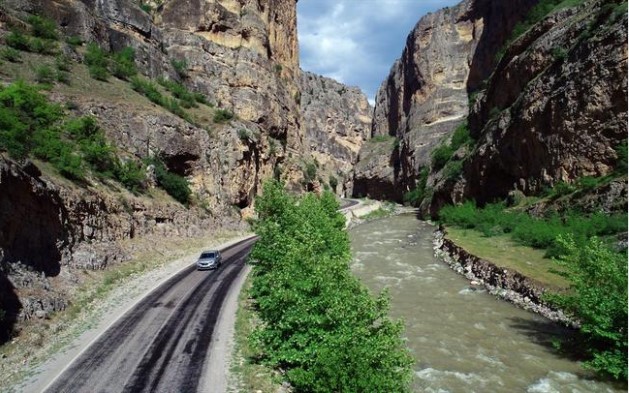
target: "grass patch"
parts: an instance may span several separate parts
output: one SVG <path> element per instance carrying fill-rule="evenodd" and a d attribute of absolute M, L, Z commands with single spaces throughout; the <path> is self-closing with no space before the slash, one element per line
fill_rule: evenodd
<path fill-rule="evenodd" d="M 253 302 L 250 295 L 251 287 L 251 279 L 249 276 L 245 282 L 239 295 L 238 306 L 236 317 L 234 338 L 235 344 L 231 367 L 232 375 L 236 377 L 239 391 L 252 392 L 260 390 L 264 392 L 276 392 L 281 385 L 279 378 L 271 368 L 264 365 L 252 362 L 249 360 L 258 358 L 262 355 L 261 350 L 250 338 L 261 322 L 255 311 Z"/>
<path fill-rule="evenodd" d="M 446 237 L 470 253 L 480 258 L 488 260 L 497 266 L 512 269 L 551 288 L 566 288 L 570 283 L 563 277 L 550 271 L 557 268 L 556 264 L 545 256 L 545 251 L 521 245 L 517 243 L 507 235 L 488 237 L 479 231 L 454 227 L 448 227 Z"/>
<path fill-rule="evenodd" d="M 377 135 L 369 140 L 368 142 L 373 143 L 391 142 L 392 143 L 395 141 L 396 137 L 389 135 Z"/>

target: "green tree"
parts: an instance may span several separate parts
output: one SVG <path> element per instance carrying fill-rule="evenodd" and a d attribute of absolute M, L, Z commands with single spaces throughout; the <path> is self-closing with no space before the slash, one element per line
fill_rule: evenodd
<path fill-rule="evenodd" d="M 627 380 L 627 352 L 628 348 L 627 337 L 627 253 L 614 252 L 598 239 L 594 238 L 578 245 L 572 236 L 561 236 L 557 239 L 565 254 L 557 259 L 558 264 L 564 268 L 559 274 L 566 276 L 571 282 L 570 292 L 547 295 L 548 300 L 574 317 L 580 324 L 580 348 L 587 356 L 586 366 L 600 373 L 609 375 L 616 379 Z"/>
<path fill-rule="evenodd" d="M 286 377 L 297 392 L 366 391 L 407 392 L 409 387 L 411 358 L 401 339 L 402 324 L 388 319 L 388 298 L 385 293 L 374 300 L 367 290 L 351 273 L 349 266 L 351 258 L 347 233 L 344 229 L 345 219 L 338 212 L 338 203 L 332 193 L 325 193 L 320 197 L 310 194 L 298 199 L 287 194 L 279 182 L 271 181 L 264 184 L 264 192 L 256 201 L 257 221 L 253 224 L 259 239 L 250 255 L 250 263 L 254 265 L 252 295 L 255 299 L 258 313 L 264 323 L 251 339 L 261 350 L 261 360 L 272 366 L 284 369 Z"/>

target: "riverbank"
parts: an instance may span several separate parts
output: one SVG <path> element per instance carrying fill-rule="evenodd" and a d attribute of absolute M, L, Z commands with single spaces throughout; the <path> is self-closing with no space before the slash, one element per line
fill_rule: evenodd
<path fill-rule="evenodd" d="M 579 327 L 576 323 L 566 316 L 562 311 L 550 307 L 543 299 L 543 295 L 546 290 L 545 286 L 539 282 L 516 271 L 505 267 L 500 267 L 489 261 L 473 255 L 446 237 L 446 233 L 443 229 L 439 229 L 434 232 L 433 241 L 433 247 L 436 257 L 444 262 L 453 270 L 469 279 L 473 286 L 483 287 L 490 293 L 526 310 L 534 312 L 556 322 L 572 327 Z"/>
<path fill-rule="evenodd" d="M 403 214 L 372 221 L 355 227 L 350 232 L 353 260 L 352 271 L 375 295 L 386 289 L 391 300 L 390 315 L 394 318 L 402 318 L 406 329 L 407 345 L 415 357 L 413 391 L 424 392 L 448 391 L 453 392 L 531 392 L 621 393 L 627 388 L 599 380 L 572 357 L 555 350 L 553 343 L 572 335 L 575 331 L 532 312 L 526 311 L 491 294 L 481 285 L 471 285 L 469 279 L 454 272 L 450 267 L 434 256 L 433 241 L 434 225 L 418 220 L 413 214 Z"/>

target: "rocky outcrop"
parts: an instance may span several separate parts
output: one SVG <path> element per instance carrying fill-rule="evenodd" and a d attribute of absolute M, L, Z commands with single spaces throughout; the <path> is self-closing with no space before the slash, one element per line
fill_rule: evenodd
<path fill-rule="evenodd" d="M 481 203 L 506 196 L 509 191 L 516 189 L 530 195 L 561 181 L 570 183 L 583 176 L 602 176 L 612 173 L 618 161 L 616 149 L 627 136 L 627 27 L 626 4 L 598 1 L 588 1 L 579 7 L 567 8 L 550 15 L 527 31 L 509 47 L 488 82 L 486 91 L 481 93 L 469 117 L 470 131 L 478 141 L 475 150 L 465 162 L 463 177 L 464 187 L 463 198 L 474 198 Z"/>
<path fill-rule="evenodd" d="M 361 147 L 359 159 L 354 169 L 354 182 L 353 195 L 356 197 L 367 197 L 380 200 L 402 200 L 403 196 L 403 191 L 400 187 L 396 187 L 396 163 L 392 162 L 398 148 L 396 145 L 397 139 L 393 137 L 386 137 L 380 136 L 370 140 Z"/>
<path fill-rule="evenodd" d="M 0 223 L 0 277 L 0 293 L 7 294 L 17 290 L 27 302 L 2 301 L 2 308 L 7 314 L 9 320 L 22 320 L 32 318 L 38 310 L 46 314 L 65 308 L 66 303 L 58 292 L 52 290 L 48 277 L 58 276 L 63 269 L 101 269 L 123 262 L 130 257 L 129 251 L 122 246 L 121 242 L 140 237 L 155 236 L 160 237 L 196 237 L 209 234 L 219 229 L 242 229 L 239 217 L 211 214 L 202 209 L 196 208 L 187 209 L 175 202 L 168 203 L 152 201 L 125 193 L 104 192 L 97 188 L 84 188 L 65 182 L 55 182 L 45 176 L 32 164 L 21 167 L 10 161 L 0 157 Z"/>
<path fill-rule="evenodd" d="M 143 2 L 132 0 L 7 0 L 0 3 L 0 41 L 16 25 L 27 29 L 26 17 L 37 13 L 56 20 L 60 34 L 59 49 L 73 61 L 73 83 L 66 87 L 55 85 L 47 95 L 75 116 L 93 116 L 123 161 L 159 156 L 170 171 L 186 177 L 192 190 L 192 208 L 185 208 L 154 188 L 145 196 L 134 196 L 112 182 L 89 178 L 82 184 L 72 184 L 51 173 L 41 174 L 35 166 L 3 160 L 0 178 L 0 230 L 0 318 L 10 326 L 16 320 L 49 313 L 66 307 L 49 281 L 72 269 L 101 269 L 128 259 L 129 253 L 119 242 L 134 239 L 207 235 L 212 229 L 238 227 L 243 223 L 234 213 L 239 208 L 243 217 L 249 215 L 263 180 L 279 175 L 295 189 L 302 190 L 304 157 L 319 163 L 319 177 L 327 184 L 334 175 L 339 194 L 352 192 L 351 170 L 361 144 L 368 136 L 371 109 L 360 91 L 311 74 L 302 78 L 298 60 L 295 0 L 174 0 Z M 188 111 L 190 119 L 179 117 L 132 90 L 129 83 L 112 77 L 107 83 L 92 80 L 82 64 L 86 46 L 74 47 L 63 42 L 70 36 L 79 37 L 84 43 L 94 42 L 111 53 L 130 46 L 135 52 L 135 61 L 140 73 L 150 80 L 161 77 L 182 83 L 191 91 L 205 95 L 210 104 Z M 226 121 L 213 120 L 218 109 L 234 116 Z M 1 72 L 2 83 L 11 83 L 12 74 Z"/>
<path fill-rule="evenodd" d="M 507 2 L 484 0 L 466 0 L 455 6 L 443 9 L 423 17 L 408 36 L 405 48 L 400 59 L 395 62 L 389 75 L 380 88 L 376 97 L 372 135 L 390 135 L 399 139 L 399 147 L 390 159 L 378 159 L 382 162 L 390 162 L 396 167 L 393 182 L 389 187 L 407 191 L 414 187 L 421 167 L 429 165 L 431 152 L 468 115 L 468 90 L 489 74 L 495 54 L 514 26 L 527 12 L 535 0 L 522 0 Z M 391 179 L 380 179 L 379 183 L 387 183 Z M 357 171 L 357 180 L 364 176 Z"/>
<path fill-rule="evenodd" d="M 338 184 L 336 191 L 339 195 L 352 195 L 353 178 L 353 170 L 358 158 L 358 154 L 363 144 L 370 136 L 372 109 L 368 102 L 366 97 L 358 88 L 346 86 L 329 78 L 323 77 L 307 72 L 302 72 L 300 80 L 302 119 L 302 127 L 306 148 L 319 165 L 320 175 L 326 184 L 330 176 L 337 178 Z"/>

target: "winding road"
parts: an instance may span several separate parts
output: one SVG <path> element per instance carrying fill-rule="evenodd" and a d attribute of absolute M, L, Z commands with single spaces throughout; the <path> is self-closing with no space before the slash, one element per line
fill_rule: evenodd
<path fill-rule="evenodd" d="M 197 271 L 193 265 L 174 276 L 147 296 L 121 318 L 80 355 L 47 387 L 46 392 L 186 392 L 207 391 L 213 381 L 204 381 L 205 386 L 200 386 L 219 313 L 230 288 L 243 269 L 246 258 L 255 242 L 255 238 L 250 238 L 223 249 L 223 267 L 213 271 Z"/>

